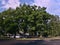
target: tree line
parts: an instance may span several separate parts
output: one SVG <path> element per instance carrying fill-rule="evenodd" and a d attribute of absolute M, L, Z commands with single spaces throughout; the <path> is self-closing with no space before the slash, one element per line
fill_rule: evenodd
<path fill-rule="evenodd" d="M 37 5 L 32 6 L 24 4 L 23 5 L 19 5 L 21 6 L 16 8 L 17 9 L 13 9 L 9 8 L 9 9 L 4 11 L 0 13 L 0 37 L 3 36 L 12 34 L 12 35 L 16 36 L 16 35 L 21 33 L 22 31 L 24 36 L 27 32 L 29 35 L 30 37 L 30 35 L 33 36 L 40 36 L 38 37 L 42 36 L 45 37 L 52 36 L 50 37 L 55 36 L 60 36 L 60 23 L 59 16 L 50 14 L 47 12 L 46 13 L 46 8 L 45 7 L 35 6 Z"/>

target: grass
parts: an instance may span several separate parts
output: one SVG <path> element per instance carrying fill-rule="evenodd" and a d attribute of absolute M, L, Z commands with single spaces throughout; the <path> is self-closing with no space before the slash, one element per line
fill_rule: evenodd
<path fill-rule="evenodd" d="M 42 39 L 36 38 L 18 38 L 15 40 L 40 40 Z"/>
<path fill-rule="evenodd" d="M 56 37 L 52 37 L 48 38 L 41 37 L 37 38 L 10 38 L 4 37 L 0 38 L 0 40 L 51 40 L 60 39 L 60 36 Z"/>
<path fill-rule="evenodd" d="M 16 38 L 16 40 L 53 40 L 60 39 L 60 37 L 54 37 L 46 38 L 41 37 L 37 38 Z"/>

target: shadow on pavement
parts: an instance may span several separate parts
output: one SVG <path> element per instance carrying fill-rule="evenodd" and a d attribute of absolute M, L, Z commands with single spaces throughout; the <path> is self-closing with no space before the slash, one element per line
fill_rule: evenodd
<path fill-rule="evenodd" d="M 34 40 L 36 41 L 31 41 L 27 43 L 22 42 L 24 43 L 17 42 L 19 43 L 11 44 L 14 45 L 46 45 L 45 41 L 46 42 L 47 41 L 39 40 Z"/>

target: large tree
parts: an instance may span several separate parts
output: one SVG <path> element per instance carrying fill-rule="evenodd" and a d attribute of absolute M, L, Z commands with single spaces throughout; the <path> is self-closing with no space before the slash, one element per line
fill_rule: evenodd
<path fill-rule="evenodd" d="M 52 33 L 55 34 L 54 31 L 56 32 L 56 35 L 60 35 L 60 33 L 57 33 L 58 32 L 60 31 L 59 28 L 60 26 L 59 24 L 58 21 L 56 21 L 55 19 L 58 19 L 56 17 L 58 17 L 58 16 L 54 16 L 54 15 L 52 15 L 46 12 L 46 8 L 45 7 L 43 7 L 42 8 L 39 6 L 39 7 L 35 5 L 34 6 L 26 5 L 26 4 L 20 5 L 21 6 L 16 8 L 14 11 L 13 9 L 10 8 L 7 10 L 1 13 L 0 13 L 0 32 L 1 32 L 1 30 L 4 30 L 2 32 L 4 32 L 6 35 L 8 33 L 16 35 L 18 33 L 20 34 L 20 31 L 22 31 L 25 36 L 26 33 L 29 33 L 29 35 L 37 36 L 38 35 L 38 36 L 41 36 L 41 35 L 47 37 L 48 35 L 52 35 Z M 55 22 L 57 22 L 55 23 Z M 59 25 L 59 26 L 58 26 Z"/>

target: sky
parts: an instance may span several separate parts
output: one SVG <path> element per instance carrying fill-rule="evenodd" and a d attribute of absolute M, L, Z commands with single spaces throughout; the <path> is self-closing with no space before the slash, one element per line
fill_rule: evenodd
<path fill-rule="evenodd" d="M 60 16 L 60 0 L 0 0 L 0 12 L 5 11 L 3 10 L 9 9 L 10 6 L 12 9 L 17 9 L 15 8 L 20 6 L 19 5 L 24 3 L 32 5 L 38 5 L 36 6 L 46 7 L 47 8 L 46 11 L 51 14 L 58 15 Z"/>

